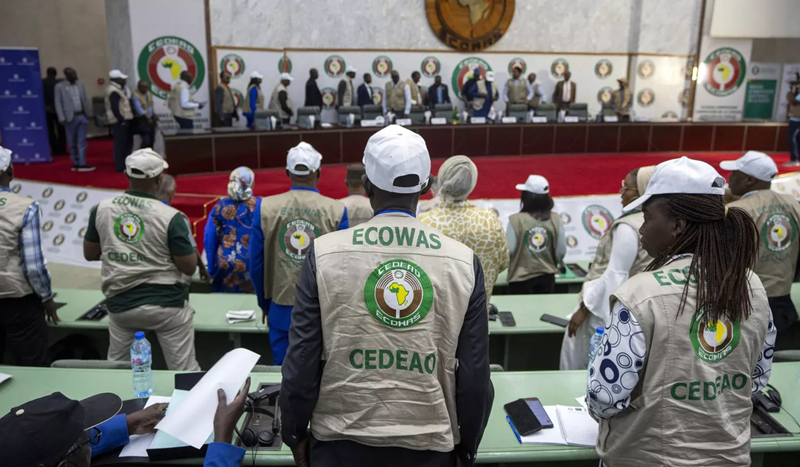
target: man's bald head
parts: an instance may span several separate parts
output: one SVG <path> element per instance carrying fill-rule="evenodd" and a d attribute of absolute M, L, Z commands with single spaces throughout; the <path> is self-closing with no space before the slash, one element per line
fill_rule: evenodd
<path fill-rule="evenodd" d="M 156 196 L 162 201 L 170 205 L 175 195 L 177 186 L 174 177 L 168 174 L 163 174 L 161 177 L 161 181 L 158 187 Z"/>

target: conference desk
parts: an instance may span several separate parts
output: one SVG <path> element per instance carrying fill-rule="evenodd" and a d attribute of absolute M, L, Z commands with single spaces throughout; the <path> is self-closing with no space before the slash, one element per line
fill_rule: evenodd
<path fill-rule="evenodd" d="M 788 151 L 787 124 L 779 122 L 674 122 L 599 123 L 595 122 L 526 124 L 507 124 L 413 125 L 408 128 L 424 137 L 432 158 L 447 158 L 457 153 L 472 157 L 565 154 L 723 151 L 742 152 L 747 150 L 774 151 Z M 242 165 L 255 169 L 284 168 L 287 150 L 304 140 L 324 155 L 326 164 L 360 163 L 366 142 L 378 129 L 333 127 L 326 129 L 301 129 L 269 131 L 220 129 L 183 131 L 179 133 L 164 135 L 165 151 L 170 163 L 170 174 L 177 175 L 230 171 Z"/>
<path fill-rule="evenodd" d="M 578 293 L 585 279 L 583 276 L 577 276 L 568 267 L 565 273 L 556 275 L 556 280 L 555 293 Z M 499 274 L 495 282 L 493 290 L 493 295 L 503 295 L 507 294 L 508 280 L 508 270 L 506 269 Z M 592 261 L 575 261 L 570 264 L 576 264 L 588 273 L 589 267 Z"/>
<path fill-rule="evenodd" d="M 546 445 L 519 444 L 505 419 L 504 404 L 522 397 L 538 397 L 544 405 L 577 405 L 575 398 L 585 394 L 586 371 L 566 372 L 506 372 L 492 373 L 495 396 L 491 415 L 478 451 L 477 462 L 483 464 L 516 463 L 544 463 L 563 462 L 558 466 L 597 466 L 597 454 L 593 448 Z M 125 399 L 132 398 L 130 371 L 119 370 L 47 369 L 0 366 L 0 372 L 12 375 L 12 379 L 0 384 L 0 413 L 8 413 L 10 409 L 27 401 L 58 391 L 73 399 L 80 399 L 102 392 L 113 392 Z M 800 449 L 800 438 L 795 437 L 761 438 L 752 440 L 753 465 L 797 465 L 791 463 Z M 773 366 L 771 382 L 783 395 L 784 408 L 796 418 L 800 417 L 800 385 L 800 363 L 778 363 Z M 280 450 L 259 453 L 254 457 L 246 456 L 247 466 L 254 460 L 256 465 L 293 465 L 290 449 L 284 445 Z M 170 396 L 174 387 L 174 372 L 156 371 L 154 375 L 154 394 Z M 280 373 L 252 373 L 253 389 L 261 382 L 280 382 Z M 784 410 L 773 417 L 790 431 L 796 434 L 800 431 Z M 191 459 L 180 462 L 201 464 L 201 459 Z"/>

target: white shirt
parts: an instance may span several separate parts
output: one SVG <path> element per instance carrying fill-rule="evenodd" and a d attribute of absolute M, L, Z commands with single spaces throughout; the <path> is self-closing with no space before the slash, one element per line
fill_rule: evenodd
<path fill-rule="evenodd" d="M 199 108 L 199 103 L 193 102 L 191 100 L 190 94 L 188 89 L 182 89 L 180 98 L 181 102 L 181 107 L 185 109 L 195 109 Z"/>
<path fill-rule="evenodd" d="M 562 93 L 562 102 L 569 102 L 569 101 L 571 97 L 571 81 L 565 81 L 563 82 Z"/>
<path fill-rule="evenodd" d="M 639 236 L 635 229 L 628 224 L 620 223 L 614 229 L 609 263 L 607 268 L 600 278 L 585 282 L 583 286 L 583 302 L 590 312 L 607 322 L 609 315 L 609 296 L 615 292 L 618 287 L 628 279 L 630 270 L 634 263 L 638 254 Z"/>
<path fill-rule="evenodd" d="M 409 84 L 405 84 L 404 88 L 405 104 L 404 113 L 407 117 L 410 112 L 411 104 L 417 104 L 417 102 L 412 99 L 412 95 L 411 88 Z M 419 88 L 417 92 L 419 96 Z"/>

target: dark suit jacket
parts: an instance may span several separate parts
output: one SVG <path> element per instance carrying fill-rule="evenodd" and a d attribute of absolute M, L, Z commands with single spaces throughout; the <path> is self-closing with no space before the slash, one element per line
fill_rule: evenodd
<path fill-rule="evenodd" d="M 447 85 L 443 84 L 440 85 L 442 89 L 442 100 L 440 103 L 438 100 L 438 92 L 437 87 L 434 83 L 428 90 L 428 105 L 431 110 L 434 110 L 436 104 L 447 104 L 451 103 L 451 102 Z"/>
<path fill-rule="evenodd" d="M 364 83 L 362 83 L 357 90 L 357 105 L 362 107 L 365 105 L 374 105 L 373 94 L 371 88 Z"/>
<path fill-rule="evenodd" d="M 317 106 L 321 108 L 323 107 L 323 103 L 321 93 L 315 80 L 310 78 L 309 79 L 306 84 L 305 91 L 305 101 L 304 106 Z"/>
<path fill-rule="evenodd" d="M 564 80 L 557 83 L 553 96 L 553 103 L 557 105 L 563 105 L 568 106 L 568 104 L 575 102 L 576 96 L 576 84 L 571 81 L 569 82 L 571 86 L 570 93 L 570 98 L 569 102 L 562 102 Z"/>

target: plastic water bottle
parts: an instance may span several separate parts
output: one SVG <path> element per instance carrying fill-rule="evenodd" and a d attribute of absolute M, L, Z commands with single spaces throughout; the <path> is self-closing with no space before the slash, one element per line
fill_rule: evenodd
<path fill-rule="evenodd" d="M 589 358 L 588 369 L 590 370 L 598 348 L 600 347 L 602 338 L 604 331 L 604 327 L 597 327 L 596 332 L 592 337 L 590 342 L 589 351 Z"/>
<path fill-rule="evenodd" d="M 151 367 L 152 361 L 152 354 L 151 345 L 145 337 L 145 333 L 141 331 L 135 333 L 135 339 L 130 350 L 133 379 L 133 390 L 135 397 L 142 398 L 150 396 L 153 391 L 153 376 Z"/>

